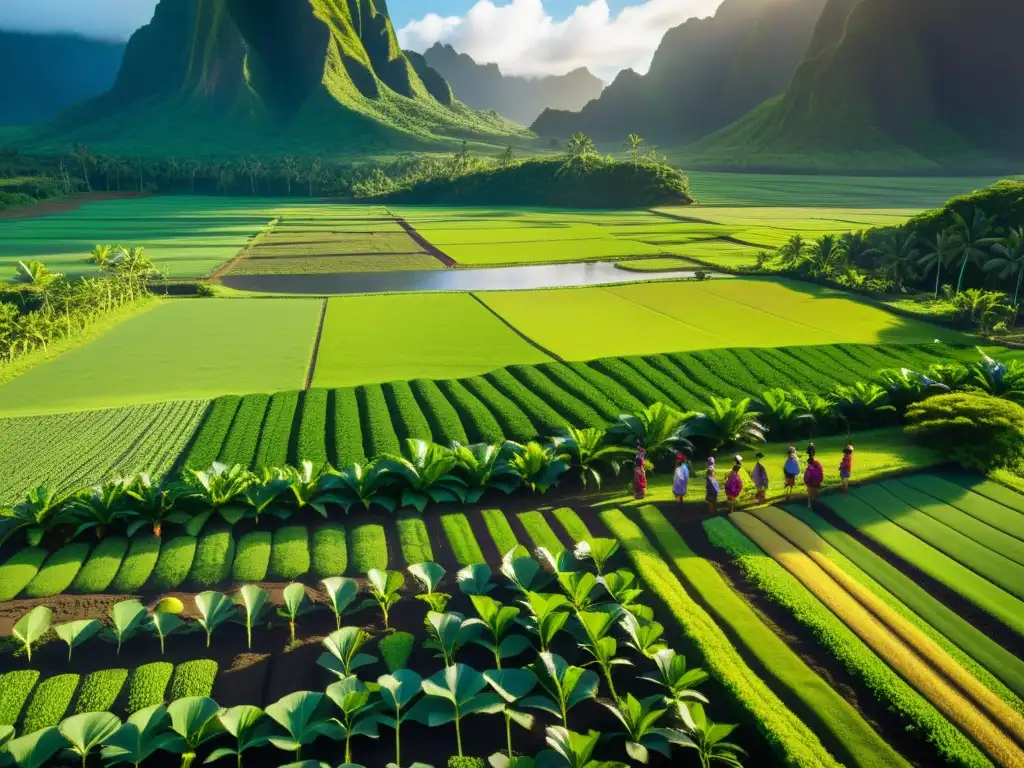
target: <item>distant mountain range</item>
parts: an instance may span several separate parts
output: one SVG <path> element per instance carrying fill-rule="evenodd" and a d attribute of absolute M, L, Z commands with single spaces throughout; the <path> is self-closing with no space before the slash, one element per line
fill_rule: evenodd
<path fill-rule="evenodd" d="M 504 75 L 496 64 L 479 64 L 469 55 L 457 52 L 452 46 L 437 43 L 422 54 L 425 61 L 449 82 L 456 97 L 472 108 L 482 110 L 493 110 L 510 119 L 528 126 L 547 108 L 566 110 L 580 110 L 591 100 L 598 98 L 604 87 L 603 82 L 584 68 L 574 70 L 564 75 L 533 78 Z"/>
<path fill-rule="evenodd" d="M 79 36 L 59 34 L 32 34 L 0 30 L 0 125 L 32 125 L 52 119 L 62 110 L 74 104 L 102 93 L 111 87 L 117 75 L 125 49 L 125 44 L 87 39 Z"/>

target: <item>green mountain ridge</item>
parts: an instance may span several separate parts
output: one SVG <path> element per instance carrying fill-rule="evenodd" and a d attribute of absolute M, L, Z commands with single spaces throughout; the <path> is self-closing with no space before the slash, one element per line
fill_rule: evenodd
<path fill-rule="evenodd" d="M 124 63 L 111 91 L 73 108 L 34 136 L 37 144 L 78 142 L 140 153 L 212 152 L 236 154 L 259 149 L 260 153 L 318 151 L 342 155 L 380 151 L 450 146 L 454 140 L 529 137 L 529 131 L 494 114 L 476 112 L 455 100 L 443 78 L 423 62 L 410 60 L 401 48 L 383 0 L 160 0 L 151 22 L 136 32 L 125 50 Z"/>

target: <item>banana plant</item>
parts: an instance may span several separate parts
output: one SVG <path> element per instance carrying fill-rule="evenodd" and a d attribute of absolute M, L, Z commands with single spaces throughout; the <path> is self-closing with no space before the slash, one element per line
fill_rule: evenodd
<path fill-rule="evenodd" d="M 476 624 L 487 631 L 478 634 L 471 642 L 488 649 L 494 654 L 497 669 L 502 670 L 502 660 L 520 655 L 532 647 L 528 639 L 520 634 L 512 634 L 511 630 L 517 625 L 517 619 L 521 610 L 513 606 L 506 606 L 485 595 L 471 595 L 470 598 L 479 617 L 468 622 Z"/>
<path fill-rule="evenodd" d="M 105 740 L 102 755 L 106 766 L 127 763 L 137 767 L 158 751 L 164 751 L 170 743 L 178 738 L 176 734 L 168 729 L 170 720 L 166 709 L 161 703 L 141 710 L 131 715 L 117 731 Z"/>
<path fill-rule="evenodd" d="M 385 492 L 395 479 L 388 465 L 377 460 L 366 464 L 357 463 L 329 476 L 329 500 L 342 507 L 347 515 L 353 506 L 359 506 L 368 512 L 375 504 L 391 514 L 398 508 L 398 501 Z"/>
<path fill-rule="evenodd" d="M 186 483 L 175 481 L 163 484 L 155 482 L 148 473 L 143 472 L 136 476 L 126 489 L 126 496 L 133 500 L 134 517 L 128 524 L 126 530 L 129 537 L 145 526 L 150 525 L 155 536 L 161 537 L 164 524 L 171 523 L 185 525 L 192 517 L 185 511 L 174 511 L 178 501 L 194 494 L 194 489 Z"/>
<path fill-rule="evenodd" d="M 137 600 L 125 600 L 113 605 L 110 612 L 111 620 L 111 625 L 105 634 L 107 638 L 116 642 L 118 656 L 124 642 L 132 638 L 142 626 L 147 616 L 147 612 L 144 606 Z"/>
<path fill-rule="evenodd" d="M 189 768 L 194 761 L 199 747 L 224 732 L 224 728 L 218 716 L 220 709 L 216 702 L 207 697 L 185 697 L 168 704 L 167 711 L 170 721 L 170 728 L 175 736 L 164 745 L 163 750 L 182 756 L 181 768 Z"/>
<path fill-rule="evenodd" d="M 541 651 L 546 653 L 557 634 L 563 630 L 570 616 L 569 600 L 563 595 L 526 592 L 525 599 L 518 601 L 530 614 L 519 621 L 532 633 L 537 635 Z"/>
<path fill-rule="evenodd" d="M 283 591 L 284 606 L 278 610 L 278 616 L 288 619 L 290 634 L 290 643 L 295 644 L 295 631 L 298 618 L 314 609 L 313 605 L 307 598 L 304 584 L 299 583 L 291 583 Z"/>
<path fill-rule="evenodd" d="M 62 641 L 68 645 L 68 662 L 71 662 L 73 649 L 99 633 L 103 626 L 98 619 L 88 619 L 69 622 L 54 626 L 54 631 Z"/>
<path fill-rule="evenodd" d="M 24 499 L 12 508 L 0 510 L 0 515 L 14 521 L 7 529 L 0 540 L 0 546 L 17 531 L 25 529 L 26 541 L 29 546 L 38 546 L 45 534 L 64 522 L 65 516 L 64 508 L 68 499 L 67 495 L 47 486 L 39 486 L 28 491 Z"/>
<path fill-rule="evenodd" d="M 401 599 L 400 592 L 405 582 L 404 576 L 400 572 L 377 569 L 372 569 L 366 574 L 372 598 L 380 607 L 383 617 L 385 630 L 389 630 L 389 611 Z"/>
<path fill-rule="evenodd" d="M 82 768 L 86 768 L 90 755 L 119 730 L 122 724 L 119 718 L 110 712 L 90 712 L 63 719 L 58 726 L 59 732 L 69 744 L 68 751 L 81 758 Z"/>
<path fill-rule="evenodd" d="M 360 651 L 372 637 L 369 633 L 359 627 L 345 627 L 332 633 L 323 640 L 322 644 L 329 652 L 321 654 L 317 663 L 340 677 L 347 677 L 353 675 L 356 670 L 362 667 L 376 662 L 378 658 Z"/>
<path fill-rule="evenodd" d="M 336 629 L 341 629 L 341 618 L 353 603 L 358 593 L 359 588 L 358 583 L 355 579 L 337 576 L 328 578 L 321 581 L 328 598 L 330 608 L 336 619 Z"/>
<path fill-rule="evenodd" d="M 67 507 L 67 511 L 72 521 L 79 524 L 72 537 L 77 537 L 89 529 L 95 529 L 97 538 L 103 538 L 110 528 L 122 521 L 135 515 L 134 511 L 127 507 L 127 492 L 130 482 L 121 478 L 115 478 L 85 490 L 71 500 Z"/>
<path fill-rule="evenodd" d="M 550 578 L 543 571 L 538 562 L 531 557 L 522 555 L 518 549 L 514 549 L 506 553 L 502 560 L 501 572 L 511 583 L 513 587 L 524 595 L 532 591 L 543 589 L 547 584 Z"/>
<path fill-rule="evenodd" d="M 194 600 L 196 607 L 200 614 L 198 622 L 206 633 L 206 648 L 210 647 L 212 633 L 218 627 L 234 617 L 237 611 L 236 607 L 226 595 L 213 591 L 205 591 L 195 596 Z"/>
<path fill-rule="evenodd" d="M 535 718 L 531 715 L 518 709 L 515 705 L 535 689 L 537 682 L 536 676 L 530 669 L 515 669 L 501 670 L 485 671 L 484 676 L 487 681 L 503 700 L 503 712 L 505 720 L 506 732 L 507 760 L 511 762 L 514 758 L 512 743 L 511 724 L 514 721 L 527 731 L 532 730 Z"/>
<path fill-rule="evenodd" d="M 574 549 L 573 554 L 578 561 L 589 560 L 593 561 L 596 571 L 599 576 L 603 575 L 610 561 L 619 550 L 619 544 L 617 540 L 608 538 L 588 538 L 577 543 Z"/>
<path fill-rule="evenodd" d="M 626 768 L 625 763 L 598 761 L 593 758 L 594 752 L 601 738 L 601 733 L 592 730 L 585 735 L 570 731 L 563 726 L 551 726 L 546 729 L 546 742 L 549 748 L 540 752 L 536 757 L 535 768 Z"/>
<path fill-rule="evenodd" d="M 404 456 L 386 456 L 380 460 L 382 468 L 391 473 L 395 481 L 403 486 L 401 497 L 401 508 L 413 507 L 421 514 L 429 503 L 463 503 L 466 499 L 467 483 L 452 472 L 458 462 L 452 450 L 436 443 L 420 439 L 406 439 L 402 448 Z"/>
<path fill-rule="evenodd" d="M 455 656 L 460 649 L 473 642 L 479 637 L 483 628 L 479 623 L 472 620 L 467 620 L 463 614 L 456 612 L 441 613 L 430 611 L 427 615 L 425 621 L 428 637 L 424 642 L 424 647 L 438 652 L 437 657 L 442 659 L 446 668 L 455 663 Z"/>
<path fill-rule="evenodd" d="M 613 612 L 579 612 L 576 617 L 586 639 L 579 646 L 592 657 L 592 661 L 584 664 L 584 667 L 595 664 L 601 669 L 609 688 L 612 699 L 618 701 L 619 698 L 615 687 L 612 673 L 614 666 L 634 666 L 628 659 L 617 657 L 618 649 L 617 639 L 608 635 L 618 619 L 621 608 Z"/>
<path fill-rule="evenodd" d="M 247 633 L 247 648 L 252 649 L 252 628 L 259 620 L 262 613 L 266 607 L 269 595 L 265 590 L 252 584 L 242 585 L 239 591 L 239 600 L 244 610 L 244 621 Z"/>
<path fill-rule="evenodd" d="M 663 641 L 664 627 L 659 622 L 651 620 L 642 622 L 630 612 L 624 612 L 618 624 L 628 637 L 627 645 L 631 648 L 645 657 L 653 660 L 657 654 L 666 649 L 667 645 Z"/>
<path fill-rule="evenodd" d="M 655 654 L 654 659 L 658 672 L 658 677 L 644 676 L 639 678 L 667 689 L 666 702 L 676 707 L 677 713 L 682 718 L 688 701 L 707 703 L 706 697 L 694 688 L 709 680 L 709 675 L 701 668 L 688 669 L 685 657 L 677 653 L 672 649 L 668 648 Z"/>
<path fill-rule="evenodd" d="M 414 671 L 407 669 L 399 669 L 390 674 L 381 676 L 377 680 L 383 710 L 387 713 L 379 717 L 380 724 L 395 730 L 395 760 L 393 766 L 401 768 L 401 725 L 407 718 L 412 705 L 422 692 L 422 678 Z"/>
<path fill-rule="evenodd" d="M 354 676 L 348 676 L 328 686 L 325 694 L 337 707 L 342 716 L 333 720 L 345 741 L 345 763 L 351 763 L 351 740 L 353 736 L 364 736 L 375 739 L 379 737 L 380 701 L 371 701 L 371 692 L 363 682 Z"/>
<path fill-rule="evenodd" d="M 595 698 L 598 692 L 599 682 L 598 675 L 592 671 L 570 665 L 560 656 L 542 651 L 534 663 L 529 667 L 537 677 L 539 686 L 544 691 L 544 695 L 536 695 L 525 698 L 519 703 L 522 707 L 539 709 L 550 713 L 560 718 L 563 725 L 567 728 L 568 713 L 581 702 Z"/>
<path fill-rule="evenodd" d="M 425 602 L 430 606 L 430 610 L 440 613 L 444 611 L 451 596 L 445 593 L 435 591 L 446 573 L 444 568 L 432 561 L 410 565 L 407 569 L 425 592 L 414 597 Z"/>
<path fill-rule="evenodd" d="M 569 468 L 568 462 L 557 453 L 554 448 L 532 441 L 524 445 L 512 444 L 512 451 L 509 461 L 509 467 L 521 477 L 523 483 L 535 494 L 543 494 L 558 484 L 560 478 Z"/>
<path fill-rule="evenodd" d="M 487 595 L 497 586 L 492 582 L 493 574 L 489 566 L 482 563 L 476 563 L 463 568 L 456 574 L 456 580 L 462 593 L 469 596 L 478 595 Z"/>
<path fill-rule="evenodd" d="M 68 746 L 68 741 L 55 726 L 41 729 L 6 742 L 4 753 L 0 757 L 6 765 L 12 763 L 20 768 L 44 768 L 53 765 L 53 759 L 57 752 Z"/>
<path fill-rule="evenodd" d="M 663 697 L 657 695 L 638 700 L 631 693 L 627 693 L 625 698 L 614 703 L 600 702 L 618 719 L 625 729 L 623 733 L 610 734 L 610 738 L 624 737 L 626 751 L 630 758 L 645 765 L 649 762 L 652 750 L 670 759 L 672 744 L 690 744 L 690 738 L 677 729 L 656 727 L 669 710 L 656 706 L 663 701 Z"/>
<path fill-rule="evenodd" d="M 325 695 L 318 692 L 301 691 L 291 694 L 266 707 L 265 714 L 283 728 L 286 734 L 270 736 L 270 741 L 276 748 L 293 753 L 296 761 L 301 760 L 301 751 L 303 746 L 310 744 L 323 735 L 336 739 L 340 735 L 336 725 L 330 718 L 325 703 Z"/>
<path fill-rule="evenodd" d="M 452 450 L 456 459 L 456 470 L 463 479 L 467 487 L 465 491 L 465 502 L 472 504 L 476 504 L 488 490 L 498 490 L 508 495 L 522 484 L 522 477 L 509 466 L 508 460 L 511 448 L 507 443 L 488 444 L 484 443 L 465 446 L 453 441 Z"/>
<path fill-rule="evenodd" d="M 608 431 L 594 427 L 582 429 L 569 425 L 565 427 L 563 433 L 553 439 L 553 447 L 562 457 L 567 459 L 572 469 L 578 473 L 582 486 L 586 489 L 593 488 L 600 491 L 604 473 L 609 472 L 616 477 L 621 473 L 622 463 L 633 455 L 633 450 L 620 444 L 609 443 Z"/>
<path fill-rule="evenodd" d="M 689 738 L 689 742 L 679 742 L 680 746 L 691 748 L 698 752 L 701 768 L 710 768 L 715 763 L 734 768 L 742 768 L 741 757 L 747 754 L 739 745 L 725 741 L 738 726 L 717 724 L 707 718 L 703 706 L 696 702 L 680 708 L 680 715 Z"/>
<path fill-rule="evenodd" d="M 252 705 L 242 705 L 220 710 L 217 715 L 223 729 L 235 739 L 235 747 L 221 747 L 213 751 L 204 763 L 212 763 L 226 757 L 235 757 L 238 768 L 242 766 L 244 752 L 267 745 L 276 730 L 274 722 L 268 718 L 260 708 Z"/>
<path fill-rule="evenodd" d="M 463 757 L 461 733 L 461 719 L 472 714 L 491 714 L 502 711 L 503 701 L 498 694 L 484 691 L 489 687 L 487 681 L 480 672 L 463 664 L 453 664 L 421 682 L 425 696 L 411 710 L 408 717 L 433 728 L 452 722 L 455 724 L 458 756 Z"/>
<path fill-rule="evenodd" d="M 281 519 L 287 519 L 291 514 L 291 510 L 281 501 L 292 489 L 293 483 L 284 471 L 278 469 L 266 470 L 244 489 L 242 495 L 245 505 L 241 513 L 243 518 L 251 518 L 258 526 L 262 516 L 268 514 Z"/>
<path fill-rule="evenodd" d="M 237 503 L 237 499 L 255 480 L 254 475 L 245 468 L 237 464 L 230 466 L 215 461 L 209 469 L 202 471 L 186 470 L 188 482 L 193 485 L 195 497 L 200 500 L 205 508 L 204 512 L 191 517 L 185 528 L 190 535 L 197 536 L 212 515 L 219 512 L 228 523 L 233 525 L 244 516 L 244 507 Z"/>

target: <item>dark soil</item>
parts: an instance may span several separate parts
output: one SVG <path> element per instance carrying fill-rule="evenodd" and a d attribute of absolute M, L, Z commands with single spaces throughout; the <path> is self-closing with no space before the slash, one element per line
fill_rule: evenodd
<path fill-rule="evenodd" d="M 312 387 L 319 349 L 322 337 L 323 329 L 329 301 L 325 298 L 322 303 L 322 307 L 318 322 L 306 380 L 304 389 L 308 390 Z"/>
<path fill-rule="evenodd" d="M 453 267 L 457 265 L 456 261 L 432 244 L 416 231 L 408 222 L 401 218 L 395 217 L 395 221 L 402 227 L 413 241 L 423 249 L 423 251 L 432 256 L 442 263 L 446 267 Z"/>
<path fill-rule="evenodd" d="M 88 202 L 123 199 L 133 199 L 151 196 L 144 193 L 118 192 L 95 192 L 86 194 L 80 194 L 72 197 L 49 200 L 45 200 L 32 205 L 16 209 L 0 211 L 0 219 L 19 219 L 40 217 L 64 213 L 76 210 Z"/>

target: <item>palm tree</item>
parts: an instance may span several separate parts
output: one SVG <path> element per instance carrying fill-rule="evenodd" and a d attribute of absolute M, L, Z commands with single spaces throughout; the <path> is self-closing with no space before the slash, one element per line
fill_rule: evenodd
<path fill-rule="evenodd" d="M 595 145 L 592 139 L 581 132 L 576 132 L 570 139 L 567 146 L 567 154 L 569 160 L 585 157 L 596 153 Z"/>
<path fill-rule="evenodd" d="M 938 298 L 942 267 L 948 264 L 955 255 L 954 250 L 956 243 L 954 236 L 948 232 L 941 232 L 936 235 L 934 240 L 927 245 L 927 251 L 920 253 L 916 265 L 923 270 L 926 275 L 934 266 L 935 272 L 935 298 Z"/>
<path fill-rule="evenodd" d="M 910 267 L 916 262 L 919 252 L 917 248 L 917 235 L 912 232 L 904 238 L 894 234 L 883 242 L 880 249 L 882 265 L 885 271 L 894 282 L 897 292 L 902 292 L 904 284 L 909 275 Z"/>
<path fill-rule="evenodd" d="M 952 212 L 954 223 L 952 228 L 956 235 L 956 255 L 961 264 L 955 293 L 960 293 L 967 265 L 971 261 L 980 261 L 986 254 L 986 248 L 995 242 L 994 238 L 988 237 L 992 229 L 992 223 L 980 209 L 976 208 L 970 225 L 956 210 Z"/>
<path fill-rule="evenodd" d="M 804 260 L 808 249 L 808 245 L 801 234 L 796 234 L 791 237 L 789 241 L 778 250 L 778 257 L 782 268 L 786 270 L 792 270 L 798 267 Z"/>
<path fill-rule="evenodd" d="M 863 231 L 844 233 L 839 240 L 838 247 L 846 264 L 856 267 L 866 266 L 869 256 L 878 255 L 878 248 L 874 247 Z"/>
<path fill-rule="evenodd" d="M 75 144 L 72 148 L 71 155 L 79 161 L 82 171 L 87 191 L 91 193 L 92 191 L 87 167 L 94 159 L 93 153 L 87 145 L 81 144 Z"/>
<path fill-rule="evenodd" d="M 766 428 L 760 421 L 760 412 L 754 409 L 750 398 L 745 398 L 736 402 L 729 398 L 721 399 L 711 396 L 709 412 L 699 414 L 685 425 L 682 435 L 688 438 L 695 437 L 710 438 L 715 451 L 727 445 L 750 445 L 765 441 Z"/>
<path fill-rule="evenodd" d="M 985 271 L 994 271 L 999 270 L 998 279 L 1005 280 L 1016 274 L 1016 282 L 1012 305 L 1016 314 L 1018 310 L 1021 287 L 1024 280 L 1024 227 L 1011 228 L 1007 236 L 992 246 L 995 256 L 984 267 Z"/>
<path fill-rule="evenodd" d="M 835 271 L 837 262 L 842 256 L 836 236 L 831 234 L 825 234 L 812 243 L 807 252 L 812 274 L 831 277 Z"/>
<path fill-rule="evenodd" d="M 37 260 L 31 260 L 27 262 L 21 261 L 17 262 L 16 271 L 14 282 L 26 283 L 39 289 L 43 289 L 52 282 L 63 276 L 59 273 L 53 273 L 41 262 Z"/>
<path fill-rule="evenodd" d="M 101 270 L 109 266 L 110 262 L 115 254 L 115 250 L 114 246 L 108 244 L 106 245 L 96 244 L 89 255 L 88 260 L 92 263 L 96 264 Z"/>
<path fill-rule="evenodd" d="M 641 147 L 645 140 L 635 133 L 630 133 L 627 138 L 626 145 L 630 152 L 633 160 L 635 170 L 638 170 L 639 160 L 639 155 Z"/>
<path fill-rule="evenodd" d="M 280 173 L 286 182 L 287 195 L 291 197 L 292 189 L 292 180 L 299 178 L 299 166 L 297 160 L 291 156 L 285 156 L 279 162 L 279 169 Z"/>

